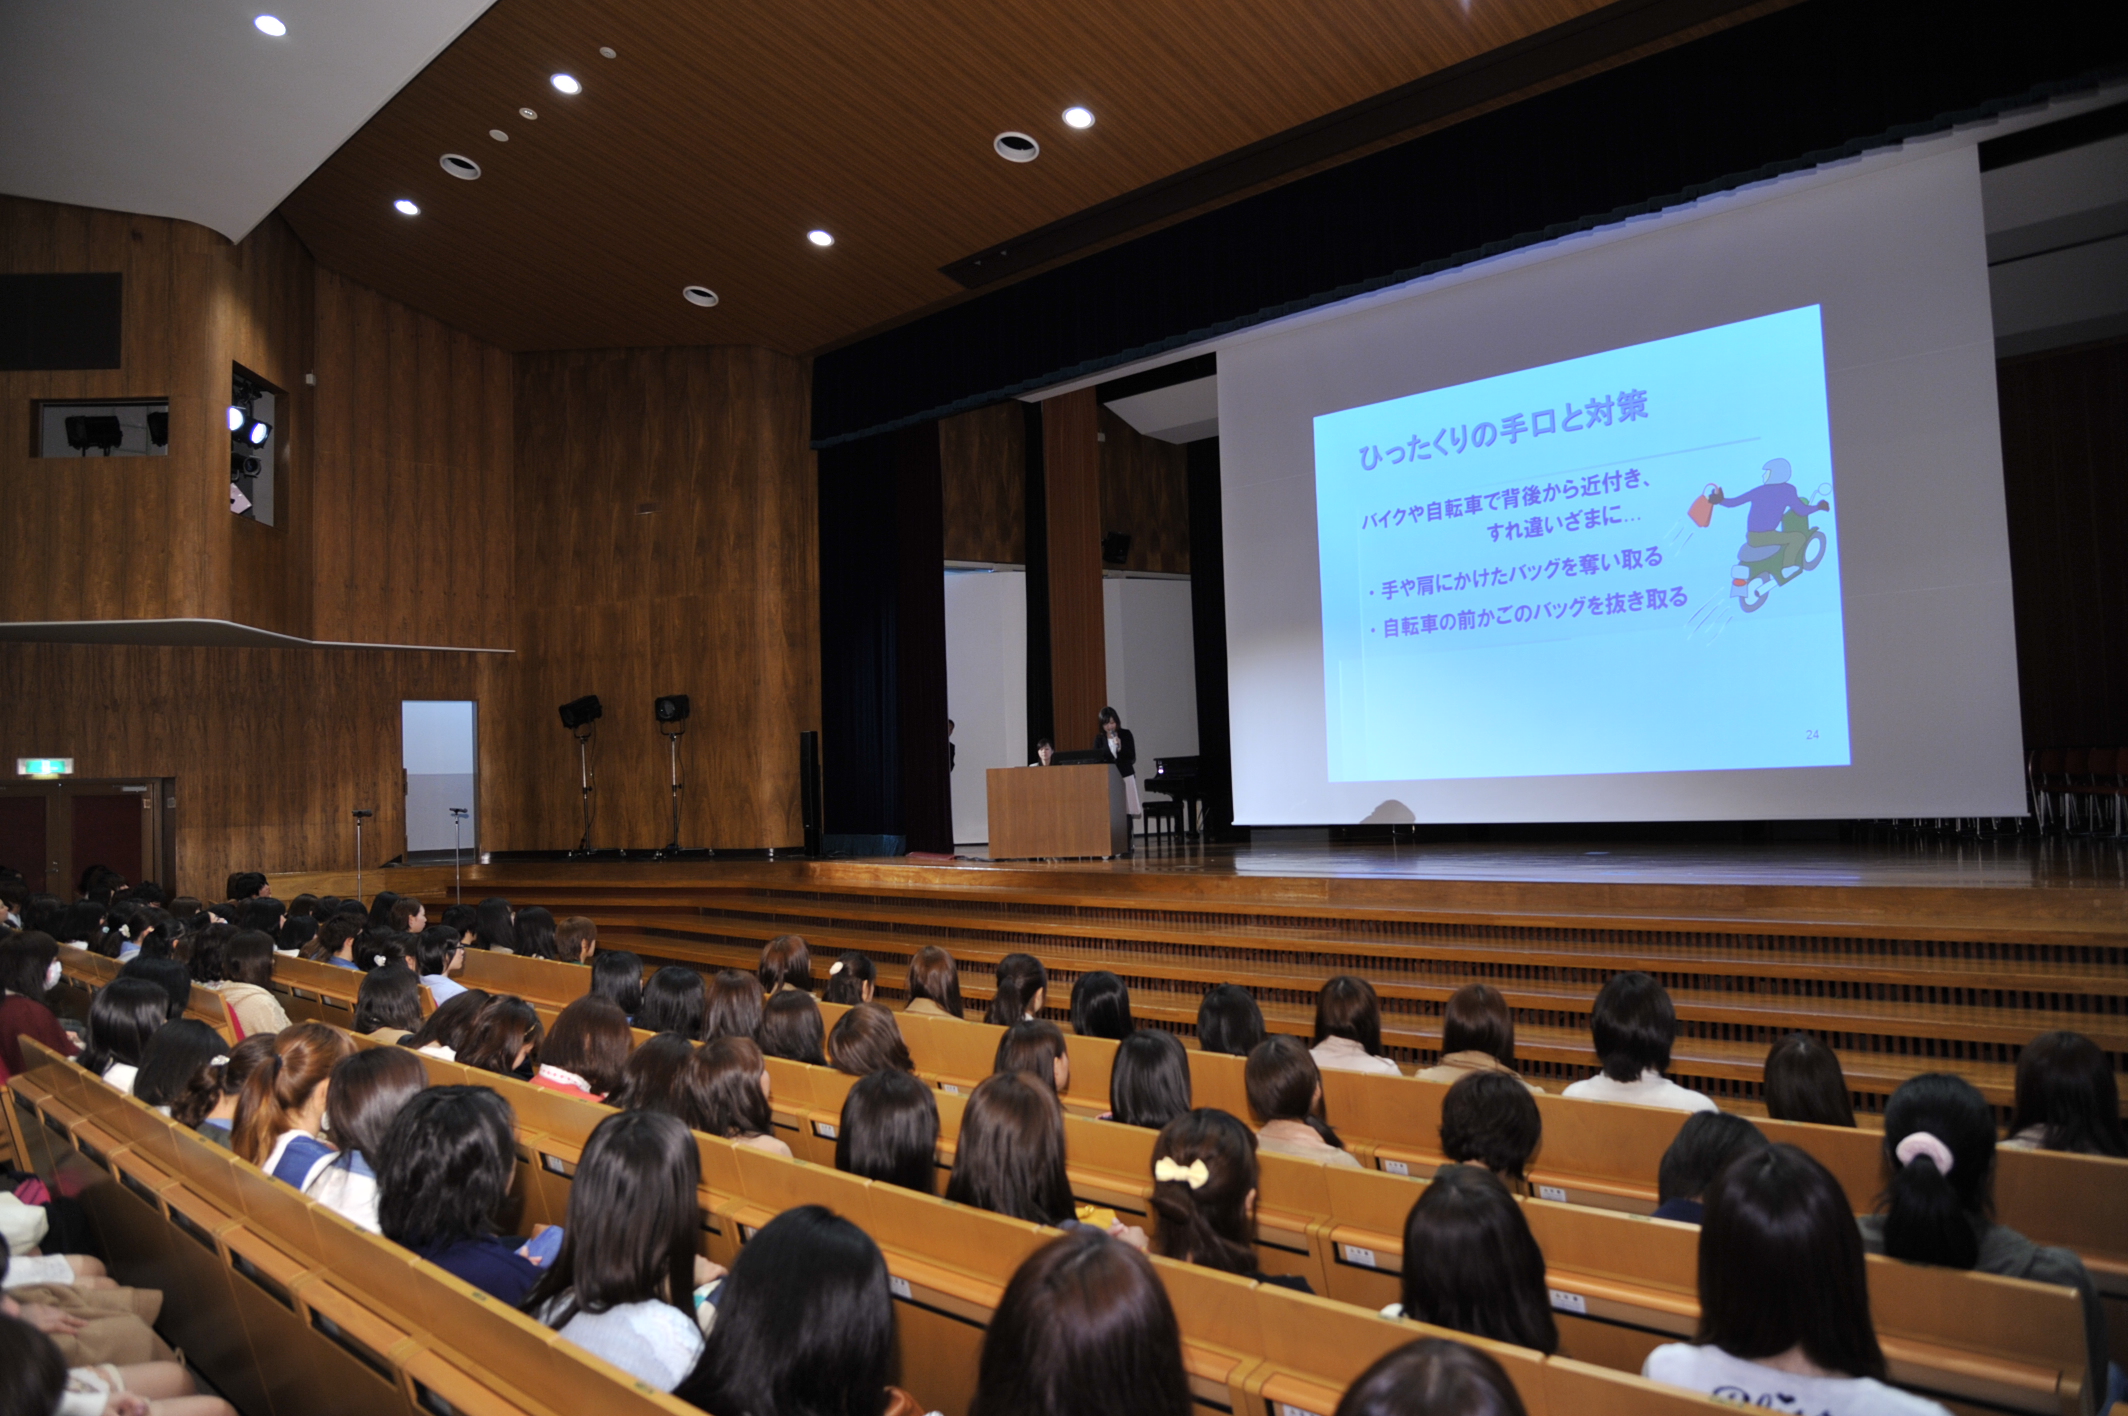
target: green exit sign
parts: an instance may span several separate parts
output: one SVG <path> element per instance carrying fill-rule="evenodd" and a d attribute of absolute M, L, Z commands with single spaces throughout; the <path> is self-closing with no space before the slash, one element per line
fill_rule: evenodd
<path fill-rule="evenodd" d="M 17 758 L 17 773 L 23 777 L 52 778 L 70 775 L 74 772 L 74 758 Z"/>

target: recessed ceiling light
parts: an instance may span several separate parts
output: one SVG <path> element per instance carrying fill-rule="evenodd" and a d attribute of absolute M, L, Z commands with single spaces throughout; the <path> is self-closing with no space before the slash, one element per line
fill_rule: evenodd
<path fill-rule="evenodd" d="M 993 149 L 1002 157 L 1011 162 L 1020 163 L 1032 162 L 1039 156 L 1040 150 L 1037 141 L 1023 132 L 1007 131 L 999 134 L 993 139 Z"/>
<path fill-rule="evenodd" d="M 1063 111 L 1062 119 L 1070 127 L 1083 130 L 1092 127 L 1095 121 L 1094 114 L 1085 106 L 1072 106 Z"/>
<path fill-rule="evenodd" d="M 617 59 L 617 51 L 613 48 L 609 46 L 601 46 L 598 52 L 603 58 L 610 59 Z"/>
<path fill-rule="evenodd" d="M 509 134 L 504 130 L 497 128 L 492 128 L 487 132 L 491 139 L 497 142 L 507 142 L 509 139 Z"/>
<path fill-rule="evenodd" d="M 521 107 L 518 111 L 521 117 L 529 121 L 536 121 L 538 117 L 537 111 L 529 107 Z"/>
<path fill-rule="evenodd" d="M 393 204 L 395 210 L 406 216 L 417 216 L 420 212 L 420 207 L 412 200 L 403 198 L 396 200 Z"/>
<path fill-rule="evenodd" d="M 573 75 L 566 73 L 555 73 L 550 78 L 550 83 L 557 91 L 566 95 L 575 95 L 581 92 L 581 83 Z"/>
<path fill-rule="evenodd" d="M 715 292 L 703 285 L 689 285 L 683 288 L 683 296 L 688 302 L 701 307 L 713 307 L 719 303 L 719 297 Z"/>
<path fill-rule="evenodd" d="M 255 17 L 253 22 L 256 29 L 270 37 L 284 37 L 288 31 L 285 23 L 276 16 L 269 14 L 262 14 Z"/>
<path fill-rule="evenodd" d="M 460 154 L 446 153 L 440 157 L 439 164 L 447 173 L 463 180 L 477 180 L 481 175 L 481 169 L 477 162 Z"/>
<path fill-rule="evenodd" d="M 807 233 L 807 239 L 816 246 L 824 248 L 832 246 L 836 240 L 830 232 L 823 229 L 813 229 Z"/>

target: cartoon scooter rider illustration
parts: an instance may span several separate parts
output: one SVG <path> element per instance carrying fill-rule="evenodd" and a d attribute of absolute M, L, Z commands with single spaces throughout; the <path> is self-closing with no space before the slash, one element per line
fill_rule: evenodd
<path fill-rule="evenodd" d="M 1813 534 L 1806 519 L 1812 512 L 1829 511 L 1829 502 L 1806 503 L 1791 482 L 1792 470 L 1787 459 L 1775 457 L 1764 464 L 1762 486 L 1730 497 L 1717 486 L 1707 496 L 1712 506 L 1748 505 L 1747 547 L 1780 548 L 1777 582 L 1784 584 L 1805 568 L 1802 564 L 1806 543 Z M 1782 524 L 1787 514 L 1795 513 L 1801 524 L 1791 527 Z"/>

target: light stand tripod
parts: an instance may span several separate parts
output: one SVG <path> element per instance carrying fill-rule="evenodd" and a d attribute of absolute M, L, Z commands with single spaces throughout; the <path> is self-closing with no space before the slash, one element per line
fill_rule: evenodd
<path fill-rule="evenodd" d="M 364 821 L 374 816 L 373 809 L 353 809 L 355 836 L 355 853 L 357 878 L 355 895 L 359 901 L 363 896 L 362 842 Z"/>
<path fill-rule="evenodd" d="M 470 814 L 469 808 L 450 808 L 450 813 L 454 820 L 454 884 L 455 904 L 463 905 L 461 866 L 460 859 L 462 851 L 462 833 L 464 824 Z"/>
<path fill-rule="evenodd" d="M 670 842 L 654 855 L 653 859 L 668 860 L 680 858 L 682 851 L 680 844 L 680 809 L 683 786 L 680 776 L 679 740 L 685 733 L 685 727 L 667 728 L 661 725 L 660 731 L 667 738 L 669 751 L 672 833 Z M 706 849 L 698 853 L 713 856 L 714 851 Z"/>
<path fill-rule="evenodd" d="M 590 760 L 590 746 L 595 727 L 590 723 L 576 729 L 574 735 L 579 748 L 584 834 L 572 856 L 587 857 L 593 853 L 591 842 L 593 817 L 593 797 L 595 782 Z"/>

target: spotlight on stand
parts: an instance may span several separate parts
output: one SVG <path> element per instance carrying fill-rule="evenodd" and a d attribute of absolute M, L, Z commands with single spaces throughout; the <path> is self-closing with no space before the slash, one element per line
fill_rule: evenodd
<path fill-rule="evenodd" d="M 597 695 L 587 695 L 559 706 L 559 712 L 563 725 L 574 734 L 579 750 L 584 834 L 572 856 L 585 857 L 592 855 L 592 839 L 594 778 L 590 760 L 590 745 L 595 723 L 604 713 Z"/>
<path fill-rule="evenodd" d="M 272 429 L 270 424 L 253 418 L 247 424 L 242 433 L 243 438 L 250 446 L 257 447 L 263 445 L 271 435 Z"/>
<path fill-rule="evenodd" d="M 113 415 L 76 415 L 65 418 L 65 429 L 69 445 L 84 457 L 92 446 L 106 456 L 123 443 L 123 431 L 119 419 Z"/>
<path fill-rule="evenodd" d="M 660 731 L 668 738 L 672 824 L 672 839 L 654 855 L 656 859 L 677 859 L 684 855 L 710 856 L 714 854 L 712 850 L 684 851 L 680 845 L 680 803 L 682 788 L 679 767 L 679 741 L 686 731 L 685 725 L 692 712 L 689 695 L 667 695 L 654 699 L 654 716 Z"/>

